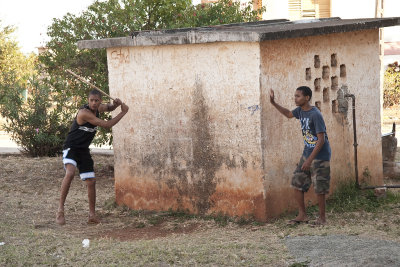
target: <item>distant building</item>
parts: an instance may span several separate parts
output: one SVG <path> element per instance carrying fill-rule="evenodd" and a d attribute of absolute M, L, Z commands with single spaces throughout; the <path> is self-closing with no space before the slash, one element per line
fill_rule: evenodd
<path fill-rule="evenodd" d="M 343 19 L 369 18 L 382 17 L 396 17 L 400 16 L 400 1 L 398 0 L 339 0 L 246 0 L 237 0 L 243 3 L 252 2 L 255 9 L 266 5 L 266 11 L 263 15 L 263 19 L 267 20 L 276 19 L 302 20 L 307 19 L 314 19 L 334 17 L 339 17 Z M 384 30 L 382 48 L 383 58 L 383 63 L 385 66 L 396 61 L 400 61 L 400 26 Z M 195 4 L 215 2 L 218 0 L 200 0 L 192 2 Z M 383 8 L 380 7 L 383 2 Z"/>

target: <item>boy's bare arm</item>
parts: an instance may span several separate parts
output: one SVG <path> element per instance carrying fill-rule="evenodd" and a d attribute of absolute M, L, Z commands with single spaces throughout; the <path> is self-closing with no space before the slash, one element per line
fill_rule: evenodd
<path fill-rule="evenodd" d="M 129 108 L 127 105 L 122 103 L 121 107 L 121 111 L 117 116 L 110 120 L 106 121 L 98 118 L 91 112 L 87 110 L 81 110 L 78 115 L 78 119 L 81 121 L 88 122 L 96 126 L 98 126 L 109 129 L 120 121 L 124 115 L 128 112 Z"/>
<path fill-rule="evenodd" d="M 288 118 L 292 118 L 294 117 L 291 111 L 281 106 L 275 102 L 274 93 L 274 92 L 271 88 L 270 93 L 270 101 L 273 106 L 282 114 Z"/>
<path fill-rule="evenodd" d="M 114 110 L 123 103 L 122 102 L 119 98 L 117 98 L 113 101 L 112 105 L 111 103 L 101 104 L 98 109 L 99 112 L 109 112 Z"/>

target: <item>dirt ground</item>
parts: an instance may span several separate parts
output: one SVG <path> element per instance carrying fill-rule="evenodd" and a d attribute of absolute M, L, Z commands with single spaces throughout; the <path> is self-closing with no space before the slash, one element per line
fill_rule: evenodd
<path fill-rule="evenodd" d="M 286 215 L 272 222 L 264 224 L 240 219 L 236 221 L 220 216 L 215 218 L 194 216 L 170 211 L 158 212 L 132 211 L 124 207 L 116 207 L 114 199 L 113 156 L 94 155 L 95 169 L 97 180 L 97 200 L 96 209 L 102 223 L 98 225 L 86 225 L 88 206 L 86 187 L 76 174 L 66 201 L 66 226 L 60 226 L 55 223 L 55 217 L 59 196 L 59 188 L 64 172 L 60 157 L 56 158 L 28 158 L 21 155 L 0 155 L 0 266 L 44 265 L 134 266 L 237 266 L 307 266 L 309 262 L 297 262 L 308 256 L 300 257 L 291 251 L 288 241 L 309 237 L 333 237 L 342 236 L 400 244 L 400 201 L 394 202 L 373 210 L 358 209 L 350 212 L 330 212 L 328 216 L 329 224 L 323 227 L 314 228 L 307 225 L 287 226 L 286 222 L 293 214 Z M 400 122 L 400 108 L 384 109 L 382 133 L 391 132 L 392 122 Z M 82 248 L 82 239 L 90 239 L 89 248 Z M 310 210 L 310 217 L 316 217 L 316 208 Z M 400 184 L 400 180 L 384 182 Z M 396 193 L 400 191 L 393 188 L 392 192 Z M 400 162 L 400 152 L 397 157 Z"/>
<path fill-rule="evenodd" d="M 396 123 L 397 127 L 396 126 L 397 130 L 396 132 L 399 132 L 400 130 L 400 106 L 395 106 L 393 107 L 384 109 L 383 111 L 382 118 L 382 126 L 381 124 L 382 132 L 383 134 L 391 132 L 392 130 L 393 123 Z M 397 134 L 396 137 L 399 137 Z"/>
<path fill-rule="evenodd" d="M 27 158 L 20 155 L 0 155 L 0 245 L 0 265 L 5 266 L 40 265 L 72 265 L 107 266 L 111 265 L 126 266 L 166 266 L 170 265 L 217 266 L 290 266 L 296 260 L 285 244 L 285 238 L 290 237 L 313 235 L 319 236 L 336 235 L 356 236 L 400 242 L 400 201 L 389 204 L 376 211 L 370 212 L 359 210 L 351 212 L 333 212 L 328 214 L 329 225 L 319 228 L 313 228 L 308 225 L 287 226 L 286 222 L 290 215 L 266 224 L 239 220 L 234 222 L 224 217 L 211 218 L 190 216 L 182 213 L 133 211 L 123 207 L 117 207 L 114 201 L 113 156 L 94 155 L 95 169 L 97 176 L 97 210 L 102 223 L 98 225 L 86 225 L 88 206 L 86 188 L 77 175 L 72 183 L 66 204 L 66 226 L 55 225 L 55 215 L 59 194 L 59 188 L 64 172 L 60 158 Z M 90 239 L 90 247 L 82 248 L 82 239 Z M 315 212 L 311 212 L 310 216 L 316 216 Z"/>

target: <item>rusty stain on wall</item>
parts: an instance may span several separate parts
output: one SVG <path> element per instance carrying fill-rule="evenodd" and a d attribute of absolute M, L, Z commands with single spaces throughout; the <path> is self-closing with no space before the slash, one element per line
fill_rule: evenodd
<path fill-rule="evenodd" d="M 212 135 L 208 120 L 210 114 L 204 98 L 203 86 L 198 76 L 196 79 L 195 90 L 193 94 L 193 108 L 191 120 L 191 124 L 193 140 L 193 175 L 198 177 L 194 185 L 195 188 L 194 195 L 198 200 L 196 202 L 197 211 L 202 214 L 205 214 L 213 204 L 209 199 L 215 192 L 216 185 L 215 174 L 218 169 L 221 165 L 222 159 L 214 143 L 214 139 Z"/>
<path fill-rule="evenodd" d="M 111 93 L 117 97 L 123 97 L 133 100 L 130 111 L 126 116 L 127 127 L 135 129 L 130 136 L 125 134 L 125 128 L 119 124 L 113 129 L 115 153 L 115 173 L 116 199 L 118 203 L 127 205 L 133 209 L 145 209 L 158 210 L 177 209 L 202 214 L 224 214 L 234 216 L 254 217 L 259 220 L 265 220 L 265 200 L 261 164 L 260 129 L 259 127 L 261 107 L 259 103 L 259 94 L 249 93 L 248 86 L 254 88 L 258 85 L 259 69 L 259 44 L 233 43 L 217 43 L 215 44 L 129 48 L 129 56 L 132 60 L 116 64 L 109 63 Z M 114 56 L 113 49 L 108 49 L 108 57 Z M 228 77 L 236 77 L 240 79 L 232 79 Z"/>

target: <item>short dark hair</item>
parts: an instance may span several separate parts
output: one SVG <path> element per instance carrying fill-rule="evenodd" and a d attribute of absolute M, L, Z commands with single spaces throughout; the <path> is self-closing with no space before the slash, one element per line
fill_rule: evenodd
<path fill-rule="evenodd" d="M 88 95 L 88 96 L 93 95 L 95 95 L 99 96 L 99 97 L 101 100 L 102 96 L 101 92 L 95 89 L 94 89 L 90 91 Z"/>
<path fill-rule="evenodd" d="M 309 87 L 305 86 L 301 86 L 296 89 L 297 92 L 297 90 L 302 92 L 303 96 L 309 96 L 311 101 L 312 96 L 312 91 Z"/>

